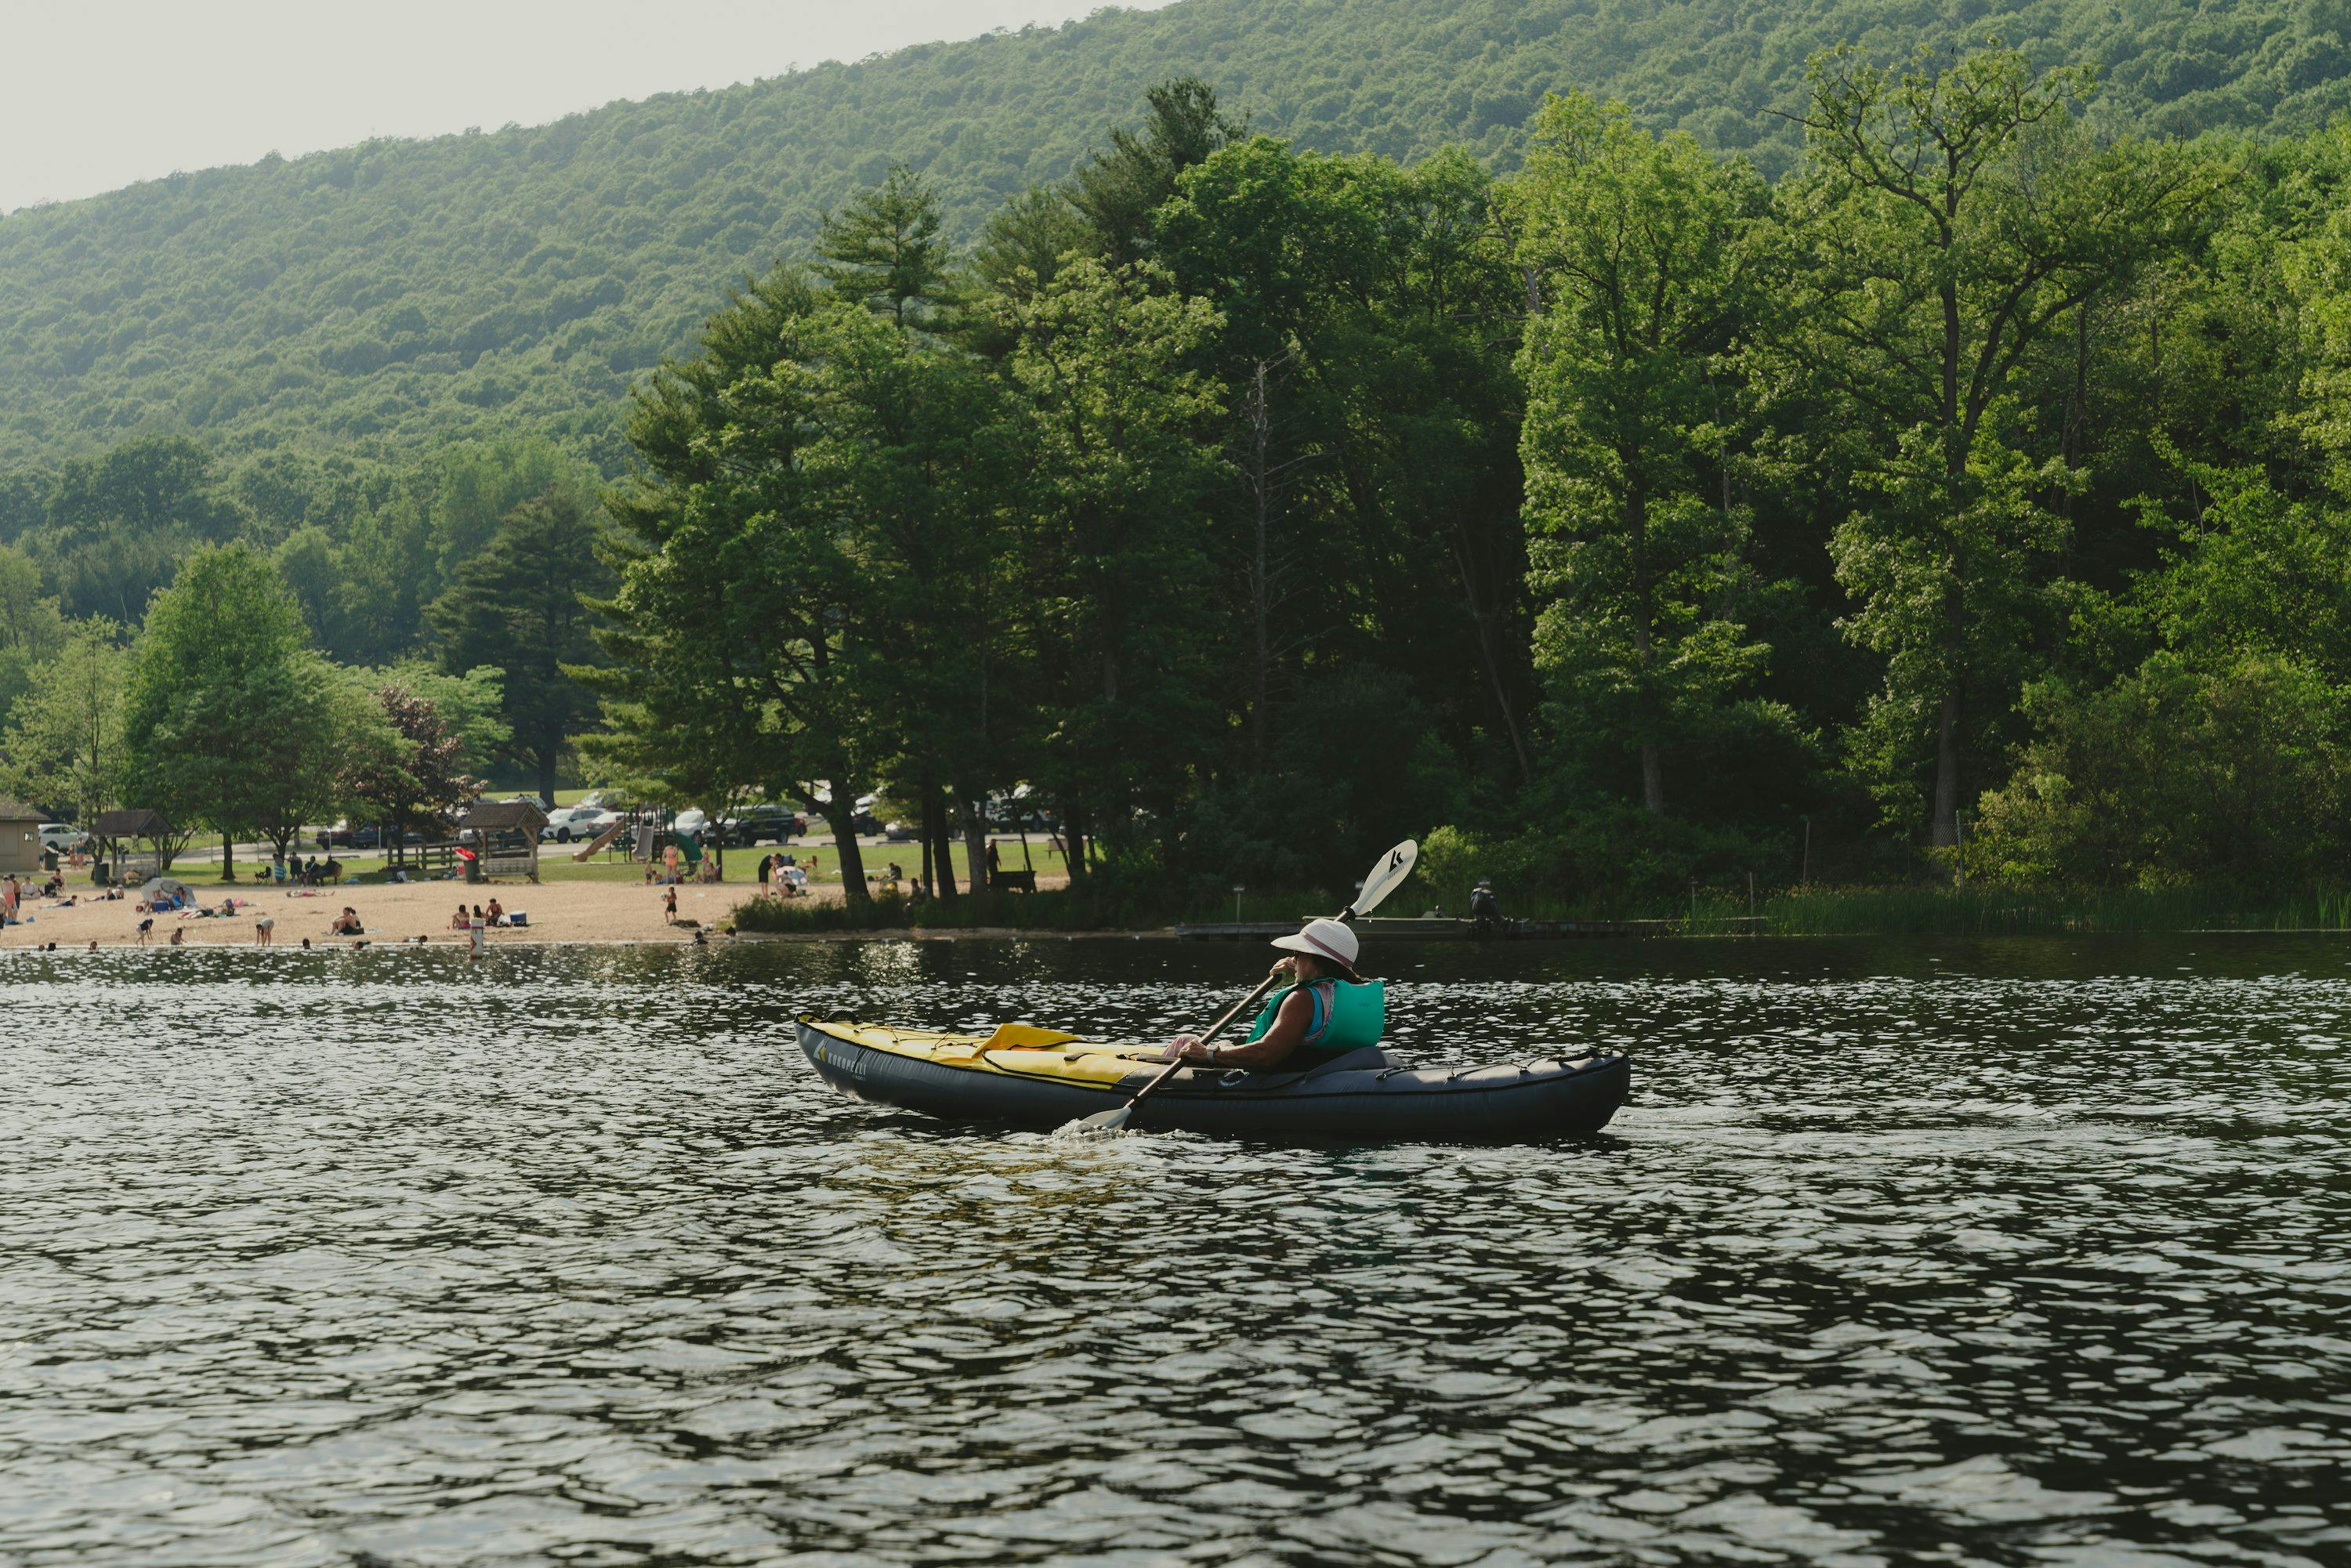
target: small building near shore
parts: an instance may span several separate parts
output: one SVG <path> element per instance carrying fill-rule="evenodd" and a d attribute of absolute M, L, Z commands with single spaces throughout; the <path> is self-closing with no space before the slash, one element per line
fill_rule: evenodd
<path fill-rule="evenodd" d="M 538 879 L 540 834 L 549 819 L 536 804 L 526 801 L 490 801 L 474 806 L 464 818 L 463 831 L 478 856 L 483 877 L 524 876 L 535 883 Z"/>
<path fill-rule="evenodd" d="M 35 809 L 11 798 L 0 796 L 0 876 L 11 873 L 23 876 L 41 872 L 43 849 L 37 832 L 44 818 Z"/>

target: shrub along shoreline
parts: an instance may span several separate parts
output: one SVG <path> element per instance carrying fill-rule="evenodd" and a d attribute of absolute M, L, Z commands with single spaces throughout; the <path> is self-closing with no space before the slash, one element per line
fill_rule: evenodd
<path fill-rule="evenodd" d="M 1705 890 L 1677 904 L 1512 907 L 1520 919 L 1655 922 L 1654 937 L 1863 937 L 2018 936 L 2131 936 L 2199 933 L 2351 932 L 2351 889 L 2259 895 L 2239 890 L 2192 887 L 2113 892 L 1985 887 L 1815 887 L 1759 891 L 1754 900 Z M 1201 909 L 1178 901 L 1115 903 L 1053 890 L 1031 895 L 986 893 L 918 904 L 885 897 L 862 907 L 749 898 L 728 916 L 737 933 L 806 937 L 960 933 L 974 935 L 1171 935 L 1178 925 L 1217 925 L 1232 919 L 1231 909 Z M 1306 891 L 1294 895 L 1252 894 L 1249 919 L 1261 921 L 1332 905 L 1335 894 Z M 1401 906 L 1414 914 L 1430 905 L 1407 894 Z"/>

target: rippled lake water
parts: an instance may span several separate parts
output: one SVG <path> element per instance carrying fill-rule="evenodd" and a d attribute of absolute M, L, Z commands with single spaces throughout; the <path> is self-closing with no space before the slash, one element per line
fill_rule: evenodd
<path fill-rule="evenodd" d="M 797 1055 L 788 1024 L 801 1010 L 943 1025 L 1020 1017 L 1144 1038 L 1197 1022 L 1258 971 L 1254 950 L 1120 942 L 501 952 L 469 971 L 450 954 L 132 953 L 0 961 L 0 1563 L 310 1564 L 1906 1563 L 2337 1564 L 2351 1561 L 2350 949 L 2337 940 L 2215 939 L 1992 944 L 1695 943 L 1421 949 L 1381 955 L 1405 1051 L 1460 1062 L 1599 1040 L 1635 1053 L 1634 1098 L 1606 1136 L 1531 1147 L 1293 1148 L 1136 1134 L 1088 1145 L 932 1123 L 838 1098 Z"/>

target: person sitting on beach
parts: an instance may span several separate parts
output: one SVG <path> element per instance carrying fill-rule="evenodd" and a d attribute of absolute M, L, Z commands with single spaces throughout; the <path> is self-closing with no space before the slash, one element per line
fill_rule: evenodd
<path fill-rule="evenodd" d="M 351 906 L 345 906 L 338 916 L 331 922 L 328 931 L 329 936 L 357 936 L 362 933 L 363 927 L 360 919 Z"/>
<path fill-rule="evenodd" d="M 462 932 L 467 930 L 470 925 L 469 913 L 465 905 L 461 903 L 456 908 L 450 924 L 450 930 Z"/>
<path fill-rule="evenodd" d="M 168 945 L 175 946 L 183 945 L 186 929 L 183 925 L 172 927 Z M 142 940 L 144 940 L 144 934 L 142 929 Z"/>
<path fill-rule="evenodd" d="M 499 901 L 493 895 L 487 906 L 486 916 L 488 924 L 493 926 L 503 925 L 506 921 L 506 914 Z"/>

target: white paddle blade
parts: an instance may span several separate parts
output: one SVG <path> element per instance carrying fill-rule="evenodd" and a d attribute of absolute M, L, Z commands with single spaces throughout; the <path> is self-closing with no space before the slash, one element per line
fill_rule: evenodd
<path fill-rule="evenodd" d="M 1409 878 L 1417 861 L 1417 843 L 1407 839 L 1388 851 L 1365 880 L 1352 906 L 1355 915 L 1367 915 Z"/>
<path fill-rule="evenodd" d="M 1110 1111 L 1094 1113 L 1065 1124 L 1061 1130 L 1062 1135 L 1081 1135 L 1113 1133 L 1124 1127 L 1131 1116 L 1132 1105 L 1123 1105 Z"/>

